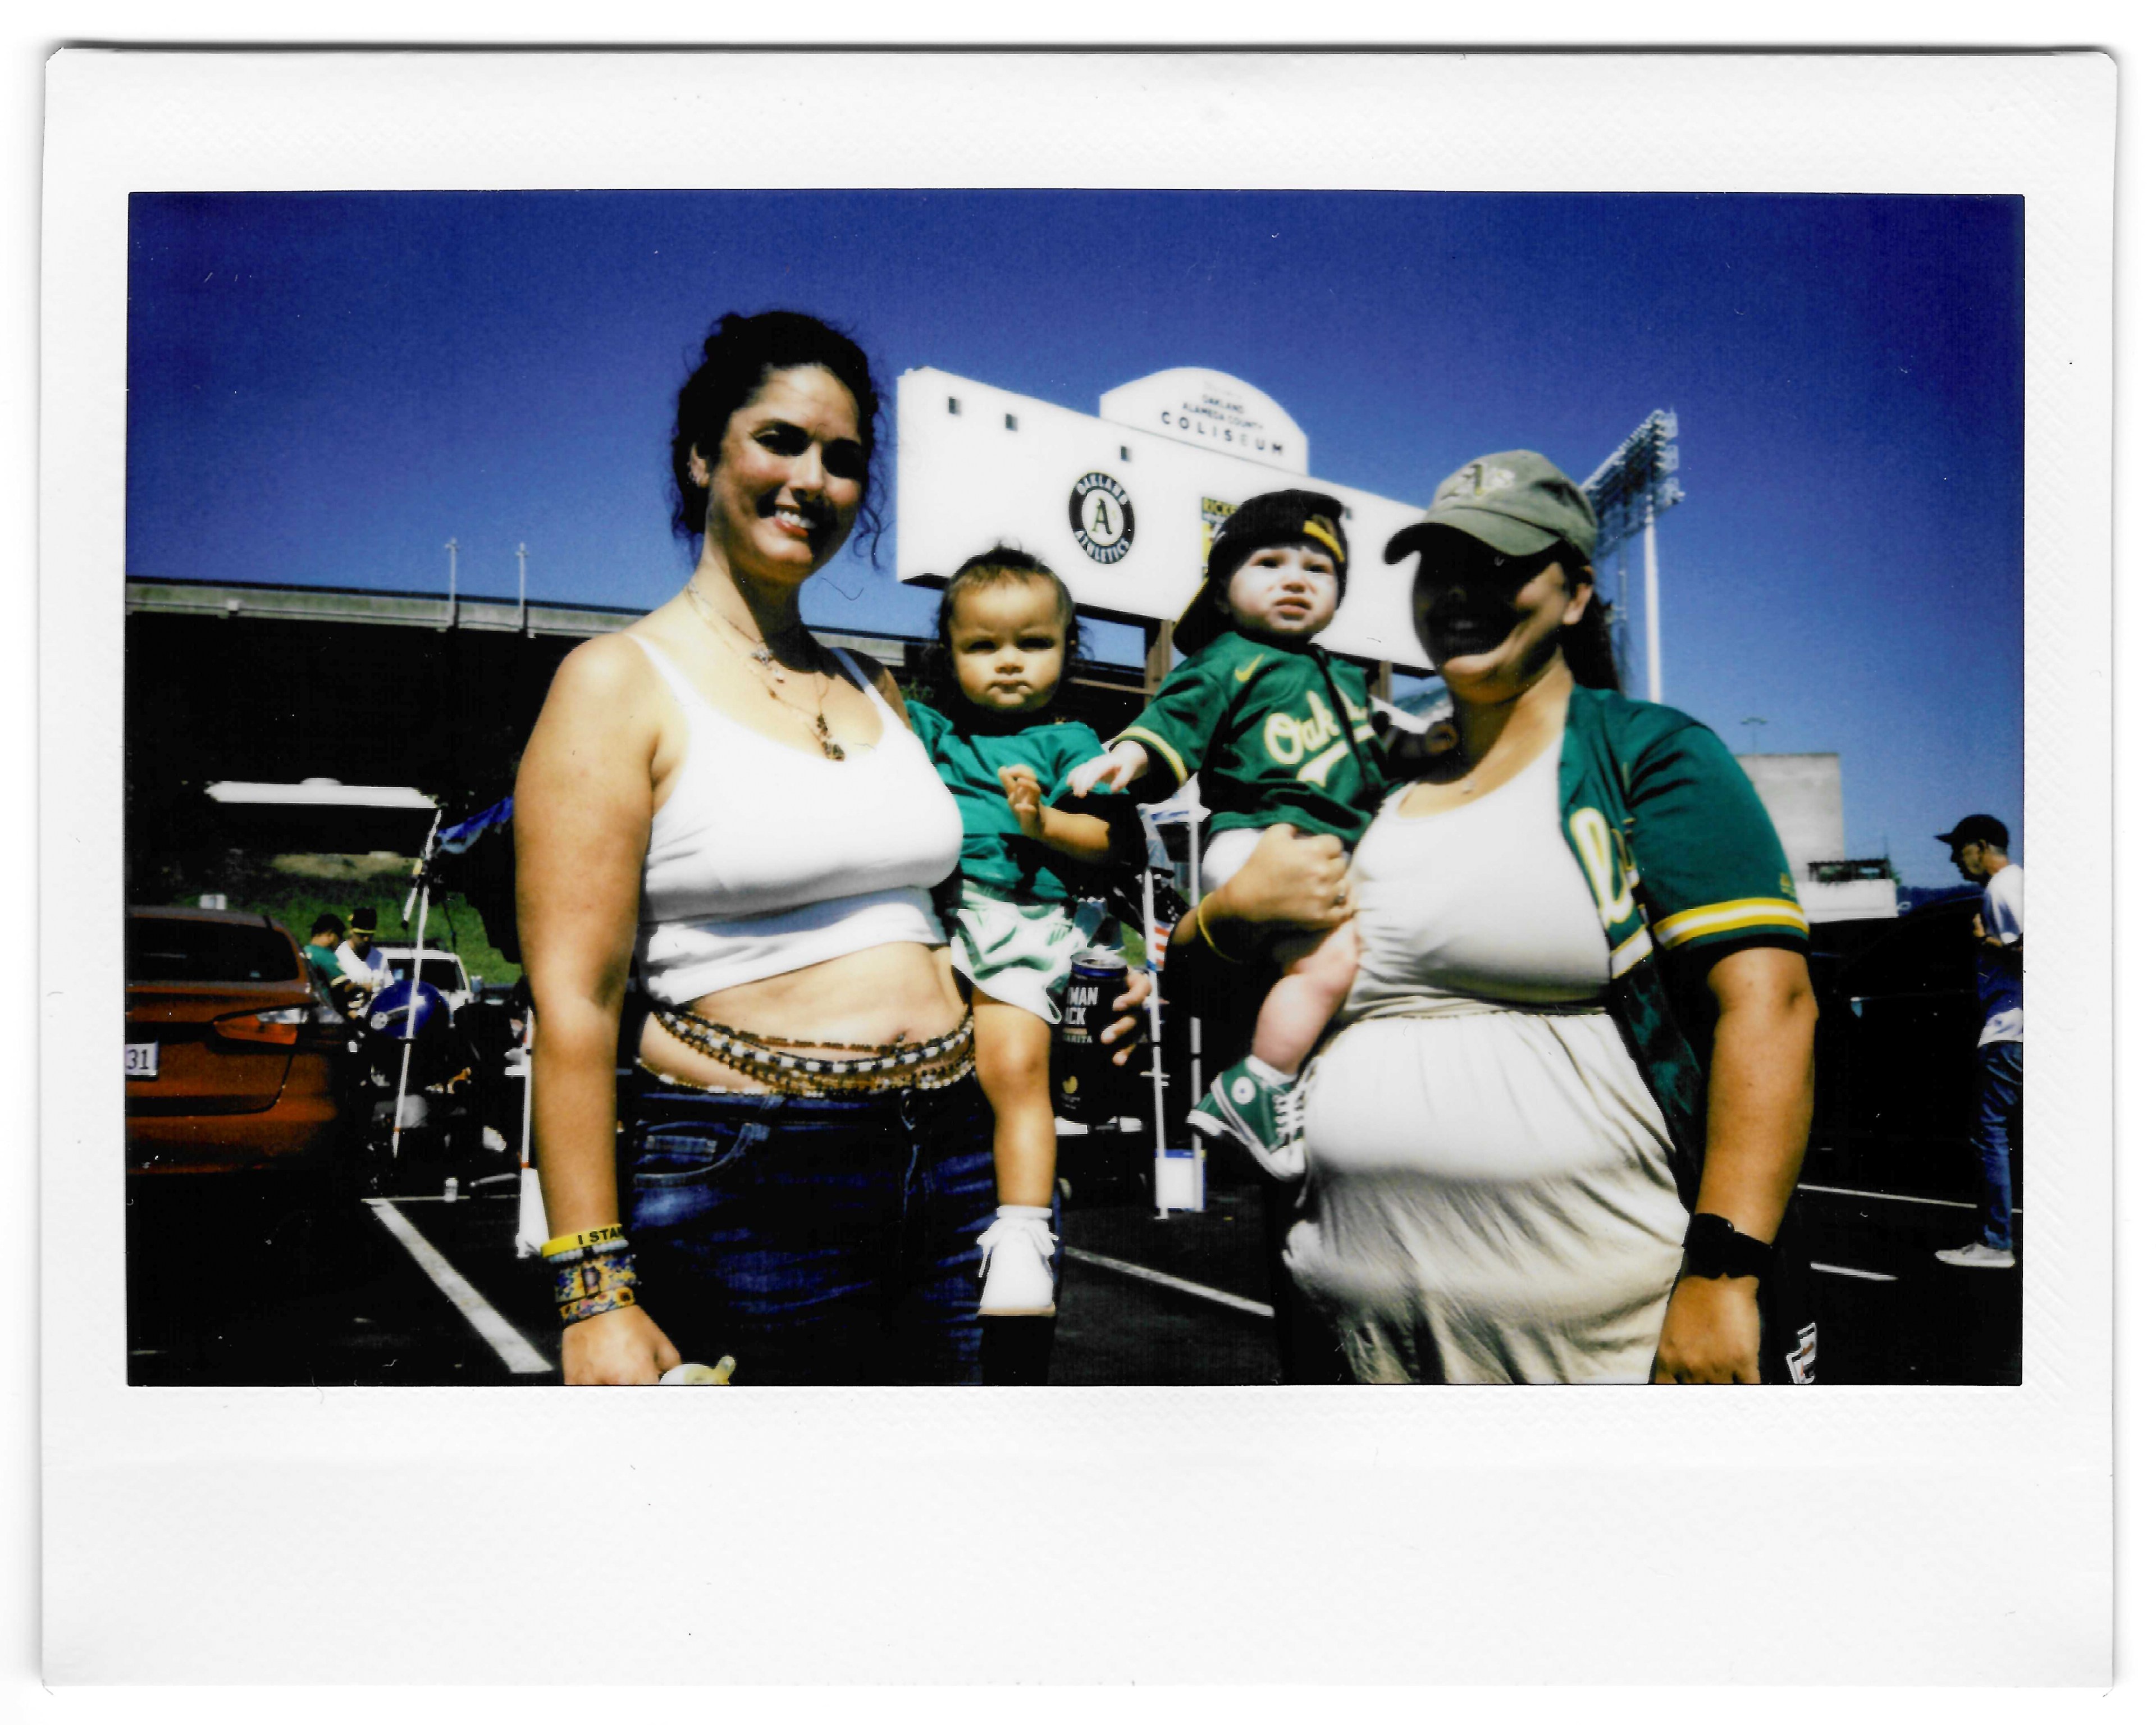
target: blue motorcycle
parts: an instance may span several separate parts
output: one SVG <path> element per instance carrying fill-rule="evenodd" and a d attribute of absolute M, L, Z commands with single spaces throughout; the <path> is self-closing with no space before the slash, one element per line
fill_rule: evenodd
<path fill-rule="evenodd" d="M 386 1173 L 416 1158 L 459 1159 L 478 1150 L 482 1125 L 473 1101 L 477 1058 L 441 992 L 431 984 L 407 978 L 393 982 L 372 996 L 360 1020 L 360 1047 L 369 1100 L 367 1137 L 377 1169 Z"/>

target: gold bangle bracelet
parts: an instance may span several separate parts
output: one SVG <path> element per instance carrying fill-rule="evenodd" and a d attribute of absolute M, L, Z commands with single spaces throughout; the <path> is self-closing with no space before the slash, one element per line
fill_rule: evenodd
<path fill-rule="evenodd" d="M 1219 946 L 1214 938 L 1207 925 L 1204 912 L 1210 894 L 1202 895 L 1194 912 L 1199 932 L 1205 945 L 1224 962 L 1231 964 L 1239 965 L 1245 962 L 1232 957 Z"/>

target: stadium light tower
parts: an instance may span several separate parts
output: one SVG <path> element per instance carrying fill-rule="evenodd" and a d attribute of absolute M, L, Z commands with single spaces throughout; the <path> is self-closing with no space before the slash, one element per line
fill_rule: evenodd
<path fill-rule="evenodd" d="M 1589 478 L 1582 487 L 1597 511 L 1601 535 L 1595 562 L 1601 567 L 1635 533 L 1643 542 L 1649 700 L 1658 702 L 1662 697 L 1659 626 L 1658 571 L 1655 534 L 1655 518 L 1684 500 L 1675 475 L 1678 464 L 1676 416 L 1673 411 L 1658 410 L 1651 413 Z M 1625 634 L 1630 636 L 1630 617 L 1625 616 Z"/>

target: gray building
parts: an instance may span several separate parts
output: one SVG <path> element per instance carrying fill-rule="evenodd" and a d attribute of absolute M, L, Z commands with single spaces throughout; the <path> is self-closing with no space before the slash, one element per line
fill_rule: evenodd
<path fill-rule="evenodd" d="M 1739 755 L 1737 759 L 1759 794 L 1787 854 L 1800 904 L 1812 922 L 1897 916 L 1898 889 L 1887 858 L 1850 859 L 1845 853 L 1840 762 L 1837 752 Z"/>

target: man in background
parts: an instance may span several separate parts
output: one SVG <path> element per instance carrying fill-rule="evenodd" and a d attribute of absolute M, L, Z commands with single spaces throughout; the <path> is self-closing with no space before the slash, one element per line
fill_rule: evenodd
<path fill-rule="evenodd" d="M 325 911 L 316 918 L 301 952 L 311 973 L 324 983 L 333 1003 L 346 1007 L 357 991 L 358 985 L 346 974 L 338 960 L 336 949 L 347 932 L 344 920 L 333 913 Z"/>
<path fill-rule="evenodd" d="M 388 959 L 374 945 L 377 927 L 377 913 L 372 906 L 361 906 L 352 910 L 348 938 L 336 948 L 336 959 L 343 973 L 371 996 L 394 979 Z"/>
<path fill-rule="evenodd" d="M 1984 888 L 1975 923 L 1978 999 L 1984 1021 L 1979 1037 L 1977 1091 L 1971 1138 L 1983 1186 L 1981 1230 L 1976 1241 L 1935 1254 L 1942 1262 L 1961 1268 L 2010 1269 L 2016 1264 L 2012 1224 L 2010 1122 L 2018 1123 L 2022 1098 L 2024 870 L 2008 856 L 2009 832 L 2003 822 L 1988 814 L 1972 814 L 1938 837 L 1950 847 L 1957 869 L 1964 878 Z"/>

